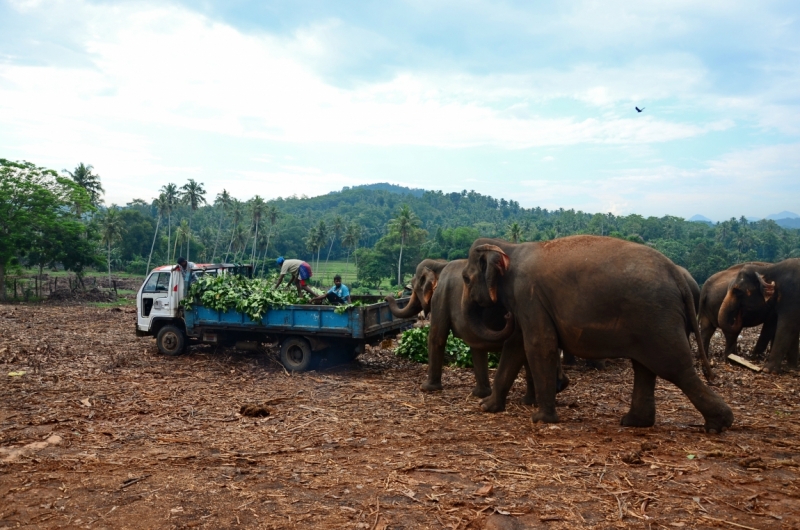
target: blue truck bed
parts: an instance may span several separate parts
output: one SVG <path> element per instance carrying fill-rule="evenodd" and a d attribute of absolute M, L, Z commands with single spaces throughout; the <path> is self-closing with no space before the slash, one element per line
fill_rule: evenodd
<path fill-rule="evenodd" d="M 402 319 L 392 315 L 386 302 L 381 302 L 368 305 L 348 308 L 344 314 L 336 314 L 333 306 L 307 305 L 294 305 L 267 311 L 259 322 L 252 321 L 246 314 L 231 310 L 223 312 L 196 305 L 192 309 L 185 312 L 184 317 L 188 335 L 195 336 L 202 330 L 210 330 L 240 331 L 282 335 L 291 334 L 354 339 L 360 341 L 367 341 L 411 327 L 415 319 L 411 318 Z M 403 305 L 404 300 L 400 300 L 397 305 Z"/>

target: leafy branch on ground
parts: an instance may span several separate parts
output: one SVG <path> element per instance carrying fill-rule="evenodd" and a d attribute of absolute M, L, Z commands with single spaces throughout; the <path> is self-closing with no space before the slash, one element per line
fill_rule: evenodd
<path fill-rule="evenodd" d="M 429 326 L 403 331 L 394 354 L 420 363 L 428 363 L 428 342 Z M 446 365 L 468 368 L 473 366 L 469 347 L 464 341 L 455 337 L 451 331 L 448 336 L 445 348 L 445 357 L 444 361 Z M 489 366 L 493 368 L 497 366 L 499 359 L 499 353 L 489 353 Z"/>

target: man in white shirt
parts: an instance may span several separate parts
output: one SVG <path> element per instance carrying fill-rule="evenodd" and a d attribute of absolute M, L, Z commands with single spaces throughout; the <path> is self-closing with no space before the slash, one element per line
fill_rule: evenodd
<path fill-rule="evenodd" d="M 281 255 L 276 261 L 281 267 L 280 275 L 275 285 L 276 290 L 279 287 L 284 277 L 288 274 L 291 276 L 286 285 L 295 285 L 298 291 L 298 295 L 301 295 L 303 290 L 309 293 L 312 298 L 318 295 L 310 289 L 306 282 L 312 275 L 311 267 L 305 262 L 301 260 L 293 259 L 286 260 Z"/>

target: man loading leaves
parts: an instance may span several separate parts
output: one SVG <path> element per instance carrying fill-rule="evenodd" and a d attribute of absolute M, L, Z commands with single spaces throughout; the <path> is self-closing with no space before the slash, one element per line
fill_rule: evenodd
<path fill-rule="evenodd" d="M 275 285 L 276 290 L 279 287 L 284 277 L 288 274 L 291 276 L 286 285 L 294 284 L 297 288 L 299 296 L 304 290 L 314 297 L 318 294 L 311 290 L 305 281 L 311 278 L 312 274 L 311 268 L 305 261 L 294 259 L 285 260 L 281 255 L 276 261 L 281 267 L 280 275 Z"/>

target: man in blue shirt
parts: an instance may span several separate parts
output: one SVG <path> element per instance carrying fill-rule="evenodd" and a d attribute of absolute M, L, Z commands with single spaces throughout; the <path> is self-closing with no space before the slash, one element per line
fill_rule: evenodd
<path fill-rule="evenodd" d="M 327 299 L 330 304 L 335 306 L 351 303 L 350 295 L 348 287 L 342 283 L 341 276 L 337 274 L 334 278 L 334 285 L 324 294 L 314 298 L 313 301 L 316 302 Z"/>

